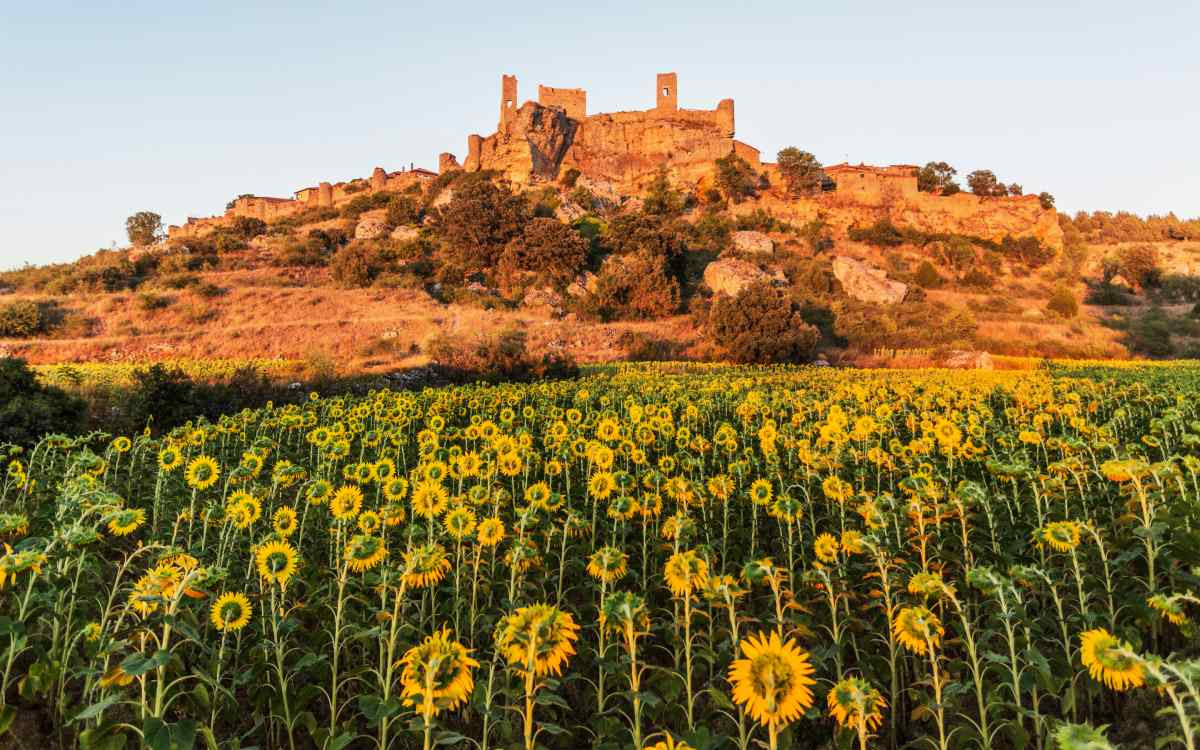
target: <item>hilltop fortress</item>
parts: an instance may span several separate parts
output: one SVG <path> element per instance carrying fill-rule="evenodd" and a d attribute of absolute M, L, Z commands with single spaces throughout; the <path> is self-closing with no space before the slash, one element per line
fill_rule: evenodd
<path fill-rule="evenodd" d="M 377 166 L 370 177 L 301 188 L 290 199 L 245 195 L 233 200 L 222 217 L 190 218 L 183 226 L 170 226 L 169 237 L 202 234 L 242 216 L 271 221 L 315 208 L 337 208 L 365 191 L 400 191 L 425 184 L 448 170 L 494 171 L 517 189 L 556 182 L 569 173 L 595 194 L 615 203 L 640 194 L 663 168 L 675 187 L 697 193 L 715 184 L 716 160 L 736 153 L 769 185 L 757 198 L 731 206 L 735 214 L 764 209 L 783 219 L 802 222 L 821 217 L 838 232 L 885 217 L 900 225 L 925 231 L 966 234 L 998 240 L 1004 236 L 1033 236 L 1055 249 L 1063 244 L 1055 210 L 1043 208 L 1036 196 L 980 197 L 964 193 L 943 196 L 917 191 L 917 166 L 899 165 L 884 167 L 842 164 L 825 167 L 829 189 L 817 195 L 797 198 L 786 195 L 777 165 L 761 161 L 759 149 L 735 139 L 734 100 L 722 99 L 714 109 L 685 109 L 679 107 L 679 81 L 675 72 L 656 75 L 653 109 L 589 114 L 585 89 L 538 86 L 538 100 L 519 103 L 517 77 L 502 75 L 498 127 L 490 136 L 468 135 L 466 156 L 462 163 L 451 153 L 440 154 L 437 173 L 416 167 L 389 172 Z"/>

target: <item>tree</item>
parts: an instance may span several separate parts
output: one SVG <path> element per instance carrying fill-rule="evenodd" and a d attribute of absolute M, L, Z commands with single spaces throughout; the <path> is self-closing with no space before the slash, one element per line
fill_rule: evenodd
<path fill-rule="evenodd" d="M 1129 281 L 1142 289 L 1157 286 L 1161 276 L 1160 260 L 1158 252 L 1154 245 L 1147 244 L 1139 244 L 1121 248 L 1118 252 L 1117 259 L 1121 274 Z"/>
<path fill-rule="evenodd" d="M 1047 192 L 1043 191 L 1038 196 L 1041 207 L 1046 210 L 1050 210 L 1054 208 L 1055 204 L 1055 199 L 1053 195 Z"/>
<path fill-rule="evenodd" d="M 82 400 L 69 395 L 61 389 L 41 385 L 23 360 L 3 357 L 0 361 L 0 443 L 11 443 L 24 446 L 32 445 L 45 434 L 54 432 L 71 433 L 78 431 L 82 425 L 86 405 Z"/>
<path fill-rule="evenodd" d="M 584 303 L 586 312 L 603 320 L 622 319 L 652 319 L 676 313 L 680 303 L 680 290 L 678 280 L 668 272 L 665 257 L 644 249 L 627 254 L 610 256 L 601 267 L 597 278 L 595 291 Z"/>
<path fill-rule="evenodd" d="M 454 184 L 454 194 L 450 202 L 435 213 L 434 228 L 442 240 L 449 260 L 467 271 L 493 267 L 509 241 L 520 234 L 530 217 L 530 209 L 526 198 L 493 184 L 489 175 L 482 173 L 463 174 Z"/>
<path fill-rule="evenodd" d="M 510 276 L 517 272 L 534 272 L 543 280 L 562 286 L 569 283 L 583 268 L 587 261 L 589 243 L 575 230 L 553 218 L 534 218 L 525 227 L 521 235 L 508 243 L 499 263 L 499 268 L 503 276 Z"/>
<path fill-rule="evenodd" d="M 684 203 L 683 195 L 678 191 L 672 188 L 665 165 L 661 166 L 653 178 L 643 199 L 643 211 L 648 214 L 655 215 L 672 215 L 677 214 L 683 209 Z"/>
<path fill-rule="evenodd" d="M 126 218 L 126 229 L 129 241 L 136 246 L 141 246 L 153 244 L 162 238 L 162 225 L 161 218 L 158 214 L 147 211 L 141 211 Z"/>
<path fill-rule="evenodd" d="M 788 292 L 774 287 L 769 282 L 762 281 L 746 286 L 734 299 L 725 295 L 717 296 L 709 313 L 707 332 L 712 342 L 734 361 L 744 363 L 794 362 L 810 359 L 820 339 L 820 331 L 804 320 L 801 307 Z"/>
<path fill-rule="evenodd" d="M 918 190 L 943 195 L 950 195 L 960 191 L 960 187 L 953 179 L 958 171 L 945 162 L 929 162 L 918 171 Z"/>
<path fill-rule="evenodd" d="M 973 194 L 983 197 L 998 197 L 1007 195 L 1007 188 L 998 181 L 994 173 L 989 170 L 976 170 L 968 175 L 967 184 Z"/>
<path fill-rule="evenodd" d="M 777 165 L 786 185 L 788 194 L 792 196 L 798 196 L 811 194 L 820 190 L 825 175 L 821 164 L 812 153 L 789 146 L 777 152 Z"/>
<path fill-rule="evenodd" d="M 731 153 L 715 162 L 717 168 L 716 183 L 722 194 L 736 204 L 746 198 L 753 197 L 756 191 L 758 177 L 749 164 L 738 155 Z"/>
<path fill-rule="evenodd" d="M 1014 196 L 1019 196 L 1023 195 L 1023 188 L 1020 184 L 1014 183 L 1010 183 L 1007 187 L 1007 194 Z"/>
<path fill-rule="evenodd" d="M 1079 306 L 1075 296 L 1069 289 L 1064 286 L 1058 286 L 1052 294 L 1047 303 L 1047 309 L 1060 315 L 1065 318 L 1074 318 L 1078 313 Z"/>

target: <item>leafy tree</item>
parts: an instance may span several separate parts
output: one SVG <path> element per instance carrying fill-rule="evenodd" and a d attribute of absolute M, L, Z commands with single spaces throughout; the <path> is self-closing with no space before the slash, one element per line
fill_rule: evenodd
<path fill-rule="evenodd" d="M 266 233 L 267 229 L 266 223 L 260 219 L 252 217 L 239 216 L 234 219 L 231 229 L 233 234 L 244 240 L 248 240 L 252 238 Z"/>
<path fill-rule="evenodd" d="M 821 164 L 812 153 L 789 146 L 777 152 L 777 164 L 786 186 L 788 194 L 792 196 L 808 195 L 817 192 L 820 188 L 825 175 Z"/>
<path fill-rule="evenodd" d="M 1128 280 L 1142 289 L 1157 286 L 1161 276 L 1160 258 L 1157 249 L 1151 244 L 1138 244 L 1122 248 L 1118 251 L 1117 260 L 1121 274 Z"/>
<path fill-rule="evenodd" d="M 43 331 L 46 323 L 43 317 L 41 309 L 37 303 L 29 300 L 16 300 L 0 308 L 0 337 L 21 338 L 33 336 Z"/>
<path fill-rule="evenodd" d="M 747 161 L 735 154 L 732 153 L 715 161 L 717 169 L 716 183 L 722 194 L 736 204 L 755 195 L 758 177 Z"/>
<path fill-rule="evenodd" d="M 434 228 L 441 239 L 448 258 L 451 262 L 468 271 L 494 267 L 507 243 L 521 233 L 531 214 L 527 198 L 495 185 L 487 174 L 472 173 L 455 180 L 453 199 L 435 213 Z"/>
<path fill-rule="evenodd" d="M 976 195 L 983 197 L 1001 197 L 1009 194 L 1006 186 L 998 181 L 994 173 L 989 170 L 976 170 L 968 175 L 967 180 L 968 187 Z"/>
<path fill-rule="evenodd" d="M 1038 196 L 1041 207 L 1046 210 L 1050 210 L 1054 208 L 1055 204 L 1055 199 L 1053 195 L 1048 192 L 1042 191 Z"/>
<path fill-rule="evenodd" d="M 1073 318 L 1078 314 L 1079 306 L 1075 296 L 1070 290 L 1062 286 L 1058 286 L 1054 291 L 1047 303 L 1047 309 L 1060 315 L 1065 318 Z"/>
<path fill-rule="evenodd" d="M 126 229 L 129 241 L 136 246 L 150 245 L 161 239 L 163 230 L 161 218 L 158 214 L 147 211 L 141 211 L 126 218 Z"/>
<path fill-rule="evenodd" d="M 922 261 L 914 275 L 914 282 L 922 288 L 931 289 L 941 287 L 944 280 L 935 268 L 928 260 Z"/>
<path fill-rule="evenodd" d="M 662 216 L 643 213 L 634 213 L 620 216 L 611 222 L 603 238 L 603 243 L 611 252 L 623 255 L 641 251 L 666 262 L 677 276 L 682 273 L 688 248 L 685 233 L 672 221 Z"/>
<path fill-rule="evenodd" d="M 588 258 L 588 242 L 575 230 L 553 218 L 534 218 L 525 226 L 521 235 L 508 243 L 499 262 L 499 268 L 503 276 L 510 276 L 517 272 L 535 272 L 544 280 L 559 285 L 566 285 L 583 270 Z"/>
<path fill-rule="evenodd" d="M 712 342 L 734 361 L 744 363 L 760 363 L 804 361 L 810 359 L 820 339 L 820 330 L 804 321 L 801 307 L 788 292 L 774 287 L 768 282 L 758 282 L 745 287 L 734 299 L 724 295 L 717 296 L 709 313 L 707 333 Z"/>
<path fill-rule="evenodd" d="M 953 180 L 958 171 L 945 162 L 929 162 L 918 171 L 918 190 L 943 195 L 950 195 L 960 191 L 959 184 Z"/>
<path fill-rule="evenodd" d="M 658 169 L 643 199 L 643 211 L 647 214 L 664 216 L 678 214 L 684 207 L 684 198 L 681 192 L 672 188 L 666 168 L 663 166 Z"/>
<path fill-rule="evenodd" d="M 595 292 L 583 302 L 584 312 L 603 320 L 624 319 L 652 319 L 677 313 L 680 303 L 680 287 L 676 277 L 669 272 L 665 257 L 643 248 L 628 254 L 610 257 L 602 266 L 597 278 Z"/>
<path fill-rule="evenodd" d="M 23 360 L 14 358 L 0 358 L 0 442 L 26 446 L 33 444 L 45 434 L 54 432 L 71 433 L 81 429 L 86 406 L 82 400 L 69 395 L 60 389 L 41 385 Z"/>

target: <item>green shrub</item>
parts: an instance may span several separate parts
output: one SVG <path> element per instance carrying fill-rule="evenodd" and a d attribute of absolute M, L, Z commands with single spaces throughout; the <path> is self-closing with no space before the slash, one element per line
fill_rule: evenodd
<path fill-rule="evenodd" d="M 27 300 L 17 300 L 0 307 L 0 337 L 13 338 L 27 338 L 43 332 L 45 324 L 41 309 L 37 303 Z"/>
<path fill-rule="evenodd" d="M 1154 296 L 1157 301 L 1164 304 L 1195 303 L 1200 302 L 1200 276 L 1181 274 L 1168 274 L 1162 276 Z"/>
<path fill-rule="evenodd" d="M 153 293 L 145 290 L 137 295 L 137 306 L 143 311 L 150 312 L 166 308 L 170 305 L 172 301 L 170 297 Z"/>
<path fill-rule="evenodd" d="M 940 287 L 944 284 L 944 280 L 933 265 L 928 260 L 924 260 L 920 264 L 914 274 L 913 279 L 914 283 L 925 289 L 935 289 Z"/>
<path fill-rule="evenodd" d="M 524 381 L 551 378 L 572 377 L 578 373 L 578 368 L 568 354 L 546 353 L 539 357 L 530 353 L 527 348 L 527 335 L 522 329 L 510 328 L 494 334 L 454 335 L 442 333 L 435 336 L 426 343 L 424 350 L 434 363 L 457 379 L 480 379 L 490 381 Z"/>
<path fill-rule="evenodd" d="M 581 310 L 585 315 L 603 320 L 626 319 L 652 319 L 672 314 L 678 311 L 681 299 L 679 282 L 669 272 L 662 256 L 658 256 L 646 250 L 612 257 L 603 264 L 597 278 L 595 292 L 579 302 Z"/>
<path fill-rule="evenodd" d="M 1056 289 L 1047 302 L 1047 309 L 1065 318 L 1073 318 L 1078 314 L 1079 306 L 1075 296 L 1069 289 L 1060 286 Z"/>
<path fill-rule="evenodd" d="M 1175 353 L 1175 346 L 1172 340 L 1173 322 L 1171 318 L 1161 307 L 1154 306 L 1130 321 L 1125 340 L 1126 345 L 1136 353 L 1154 357 L 1167 357 Z"/>
<path fill-rule="evenodd" d="M 23 360 L 12 358 L 0 358 L 0 443 L 10 443 L 23 446 L 30 446 L 47 433 L 74 433 L 81 429 L 86 407 L 83 401 L 57 388 L 41 385 Z"/>
<path fill-rule="evenodd" d="M 1141 289 L 1145 289 L 1157 286 L 1161 275 L 1160 260 L 1157 249 L 1151 244 L 1138 244 L 1121 248 L 1118 252 L 1116 259 L 1120 269 L 1120 273 L 1128 280 Z"/>
<path fill-rule="evenodd" d="M 851 227 L 848 232 L 849 238 L 854 241 L 881 247 L 893 247 L 901 245 L 909 241 L 909 237 L 888 219 L 884 218 L 878 220 L 873 224 L 865 228 Z"/>
<path fill-rule="evenodd" d="M 817 328 L 804 321 L 800 306 L 788 292 L 774 287 L 768 282 L 758 282 L 743 289 L 734 299 L 721 294 L 714 300 L 710 310 L 706 333 L 711 343 L 732 361 L 744 363 L 796 362 L 810 360 L 821 337 Z"/>
<path fill-rule="evenodd" d="M 1136 300 L 1124 291 L 1108 281 L 1105 281 L 1089 289 L 1084 301 L 1089 305 L 1106 306 L 1128 306 L 1133 304 Z"/>
<path fill-rule="evenodd" d="M 535 218 L 526 224 L 520 236 L 509 242 L 499 260 L 497 270 L 502 279 L 510 282 L 520 273 L 532 273 L 539 283 L 547 283 L 562 287 L 569 283 L 584 269 L 588 254 L 588 243 L 577 231 L 553 218 Z"/>
<path fill-rule="evenodd" d="M 985 289 L 991 288 L 995 282 L 994 277 L 979 269 L 972 269 L 965 274 L 961 279 L 961 283 L 965 286 L 974 288 Z"/>

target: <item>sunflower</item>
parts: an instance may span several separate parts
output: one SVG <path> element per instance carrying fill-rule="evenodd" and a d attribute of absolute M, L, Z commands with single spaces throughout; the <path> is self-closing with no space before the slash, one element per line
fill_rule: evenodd
<path fill-rule="evenodd" d="M 1146 462 L 1138 459 L 1125 459 L 1123 460 L 1112 460 L 1104 462 L 1100 467 L 1101 473 L 1111 481 L 1119 483 L 1126 482 L 1138 478 L 1147 472 L 1150 467 Z"/>
<path fill-rule="evenodd" d="M 295 548 L 285 541 L 269 541 L 258 548 L 255 555 L 256 566 L 260 577 L 270 583 L 277 583 L 281 588 L 286 586 L 289 580 L 295 573 L 298 567 L 298 554 Z"/>
<path fill-rule="evenodd" d="M 680 598 L 688 597 L 694 592 L 700 589 L 708 579 L 708 564 L 694 549 L 676 553 L 669 558 L 664 569 L 664 576 L 673 595 Z"/>
<path fill-rule="evenodd" d="M 133 532 L 145 523 L 146 517 L 145 511 L 141 509 L 124 509 L 117 512 L 109 521 L 107 525 L 109 532 L 115 536 L 125 536 Z"/>
<path fill-rule="evenodd" d="M 210 614 L 210 619 L 215 628 L 223 632 L 235 631 L 239 630 L 248 624 L 251 618 L 252 610 L 250 602 L 246 595 L 242 593 L 227 592 L 218 597 L 211 607 Z"/>
<path fill-rule="evenodd" d="M 371 510 L 368 510 L 361 513 L 358 518 L 357 523 L 359 530 L 365 534 L 373 534 L 382 526 L 382 520 L 379 513 Z"/>
<path fill-rule="evenodd" d="M 501 474 L 507 477 L 514 477 L 519 474 L 524 466 L 524 463 L 520 455 L 517 451 L 513 450 L 501 454 L 497 459 L 497 465 Z"/>
<path fill-rule="evenodd" d="M 307 493 L 309 503 L 313 505 L 319 505 L 324 503 L 329 500 L 333 492 L 333 486 L 331 482 L 325 479 L 318 479 L 309 486 Z"/>
<path fill-rule="evenodd" d="M 408 491 L 409 487 L 408 480 L 403 477 L 394 477 L 385 481 L 383 485 L 383 492 L 385 499 L 391 502 L 397 502 L 404 499 Z"/>
<path fill-rule="evenodd" d="M 440 582 L 451 568 L 451 563 L 447 557 L 445 550 L 441 545 L 431 543 L 409 549 L 404 555 L 403 572 L 403 579 L 408 586 L 415 588 L 421 588 L 434 585 Z"/>
<path fill-rule="evenodd" d="M 476 517 L 473 511 L 466 507 L 458 507 L 448 512 L 442 521 L 443 526 L 452 538 L 459 541 L 469 536 L 476 529 Z"/>
<path fill-rule="evenodd" d="M 926 655 L 929 646 L 936 648 L 944 631 L 936 615 L 924 606 L 903 607 L 899 612 L 893 626 L 894 634 L 904 648 L 918 655 Z"/>
<path fill-rule="evenodd" d="M 694 748 L 686 742 L 682 740 L 675 740 L 668 732 L 662 740 L 650 745 L 645 745 L 644 750 L 694 750 Z"/>
<path fill-rule="evenodd" d="M 1145 685 L 1145 674 L 1140 661 L 1127 642 L 1119 641 L 1105 629 L 1094 629 L 1081 634 L 1080 656 L 1083 664 L 1093 679 L 1106 685 L 1111 689 L 1120 692 Z"/>
<path fill-rule="evenodd" d="M 500 542 L 504 537 L 505 533 L 505 528 L 503 522 L 497 517 L 490 517 L 480 522 L 478 526 L 477 541 L 484 546 L 494 546 Z"/>
<path fill-rule="evenodd" d="M 120 687 L 127 686 L 133 682 L 134 676 L 123 670 L 119 664 L 112 667 L 99 679 L 99 686 L 106 688 L 115 686 Z"/>
<path fill-rule="evenodd" d="M 863 540 L 861 533 L 855 530 L 847 530 L 842 533 L 840 545 L 843 553 L 848 555 L 861 554 L 864 550 Z"/>
<path fill-rule="evenodd" d="M 1081 525 L 1074 521 L 1056 521 L 1048 524 L 1040 530 L 1040 538 L 1058 552 L 1068 552 L 1074 549 L 1079 545 L 1081 537 Z"/>
<path fill-rule="evenodd" d="M 828 533 L 823 533 L 818 536 L 814 542 L 814 553 L 820 562 L 828 564 L 832 564 L 837 562 L 840 549 L 840 544 L 837 538 Z"/>
<path fill-rule="evenodd" d="M 158 465 L 161 471 L 171 472 L 182 463 L 182 455 L 178 449 L 173 447 L 168 446 L 160 450 L 157 457 Z"/>
<path fill-rule="evenodd" d="M 352 571 L 358 573 L 364 572 L 377 566 L 386 558 L 388 553 L 385 543 L 382 538 L 365 534 L 356 534 L 347 543 L 343 555 L 344 560 Z"/>
<path fill-rule="evenodd" d="M 853 495 L 853 486 L 836 475 L 831 475 L 822 482 L 822 491 L 827 498 L 840 503 L 845 501 Z"/>
<path fill-rule="evenodd" d="M 907 590 L 910 594 L 923 596 L 927 598 L 933 596 L 939 596 L 944 593 L 953 592 L 953 588 L 948 586 L 939 574 L 934 572 L 918 572 L 911 577 L 907 585 Z"/>
<path fill-rule="evenodd" d="M 288 538 L 295 532 L 298 526 L 298 521 L 295 509 L 290 506 L 280 506 L 273 515 L 272 520 L 274 530 L 283 538 Z"/>
<path fill-rule="evenodd" d="M 444 629 L 429 636 L 419 645 L 408 650 L 400 660 L 403 667 L 400 678 L 402 687 L 401 695 L 405 705 L 416 709 L 418 713 L 428 721 L 440 711 L 456 708 L 470 697 L 474 686 L 472 670 L 480 665 L 470 655 L 471 651 L 454 639 L 448 629 Z"/>
<path fill-rule="evenodd" d="M 380 515 L 385 525 L 389 527 L 397 526 L 404 522 L 407 516 L 407 510 L 403 505 L 397 502 L 389 502 L 380 509 Z"/>
<path fill-rule="evenodd" d="M 47 558 L 45 553 L 34 550 L 25 550 L 14 552 L 9 545 L 4 544 L 5 554 L 0 557 L 0 591 L 4 588 L 5 584 L 10 581 L 15 583 L 17 575 L 24 572 L 30 572 L 34 575 L 40 574 L 42 565 L 46 562 Z"/>
<path fill-rule="evenodd" d="M 361 509 L 363 498 L 362 490 L 354 485 L 344 485 L 335 492 L 330 503 L 330 510 L 334 518 L 338 520 L 349 520 L 355 518 Z"/>
<path fill-rule="evenodd" d="M 751 483 L 748 491 L 751 500 L 757 505 L 764 506 L 771 502 L 773 495 L 773 489 L 771 483 L 765 479 L 758 479 Z"/>
<path fill-rule="evenodd" d="M 180 573 L 179 569 L 169 564 L 160 564 L 151 569 L 134 584 L 129 596 L 129 602 L 133 609 L 144 617 L 154 613 L 164 601 L 173 598 L 177 590 L 180 578 Z"/>
<path fill-rule="evenodd" d="M 1184 596 L 1178 595 L 1166 596 L 1162 594 L 1155 594 L 1147 600 L 1148 605 L 1171 623 L 1177 626 L 1183 626 L 1187 621 L 1187 615 L 1183 607 Z"/>
<path fill-rule="evenodd" d="M 515 671 L 523 675 L 531 672 L 535 678 L 551 674 L 558 676 L 575 650 L 574 645 L 580 629 L 570 614 L 548 604 L 536 604 L 520 608 L 500 620 L 495 630 L 495 641 L 497 650 Z"/>
<path fill-rule="evenodd" d="M 411 502 L 414 515 L 422 516 L 428 519 L 440 515 L 445 509 L 449 500 L 449 493 L 447 489 L 440 481 L 427 479 L 417 483 L 413 488 Z"/>
<path fill-rule="evenodd" d="M 587 573 L 594 578 L 607 584 L 615 582 L 624 576 L 627 571 L 627 557 L 623 551 L 611 546 L 598 548 L 590 557 L 587 566 Z"/>
<path fill-rule="evenodd" d="M 862 678 L 847 677 L 836 683 L 830 690 L 827 696 L 827 705 L 829 713 L 840 726 L 857 731 L 861 724 L 864 731 L 873 731 L 878 729 L 883 720 L 882 711 L 887 707 L 887 703 L 878 690 Z"/>
<path fill-rule="evenodd" d="M 729 667 L 729 679 L 732 685 L 734 701 L 744 707 L 751 717 L 774 732 L 800 717 L 806 709 L 812 706 L 814 698 L 810 688 L 815 684 L 814 671 L 807 652 L 799 648 L 792 639 L 782 640 L 777 632 L 772 631 L 769 635 L 753 634 L 741 642 L 742 658 L 735 660 Z"/>
<path fill-rule="evenodd" d="M 214 459 L 205 455 L 201 455 L 192 460 L 188 465 L 185 474 L 185 478 L 188 485 L 195 490 L 205 490 L 217 482 L 220 476 L 220 467 Z"/>
<path fill-rule="evenodd" d="M 617 484 L 614 476 L 611 472 L 605 471 L 598 471 L 593 474 L 588 482 L 588 491 L 590 496 L 599 500 L 604 500 L 610 497 L 617 488 Z"/>

